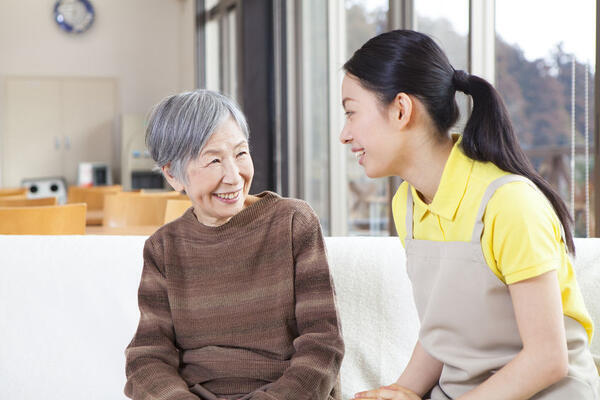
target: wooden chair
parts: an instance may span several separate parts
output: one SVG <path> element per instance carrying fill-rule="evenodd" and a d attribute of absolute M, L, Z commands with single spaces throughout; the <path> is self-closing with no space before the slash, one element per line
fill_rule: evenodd
<path fill-rule="evenodd" d="M 12 195 L 0 196 L 0 199 L 3 200 L 25 200 L 28 198 L 26 194 L 19 194 L 15 195 Z"/>
<path fill-rule="evenodd" d="M 180 217 L 188 209 L 192 206 L 192 202 L 188 199 L 182 200 L 184 199 L 168 199 L 166 205 L 164 222 L 165 224 L 174 220 Z"/>
<path fill-rule="evenodd" d="M 88 187 L 70 186 L 68 189 L 68 203 L 87 203 L 88 210 L 102 210 L 104 205 L 104 196 L 107 194 L 112 194 L 121 192 L 123 188 L 119 185 L 113 185 L 109 186 L 96 186 Z"/>
<path fill-rule="evenodd" d="M 70 186 L 68 189 L 68 203 L 87 203 L 87 208 L 86 221 L 87 225 L 101 225 L 103 219 L 104 199 L 105 195 L 118 193 L 122 191 L 122 187 L 119 185 L 113 185 L 109 186 L 96 186 L 88 187 Z"/>
<path fill-rule="evenodd" d="M 21 196 L 4 196 L 0 198 L 0 207 L 22 207 L 45 206 L 53 206 L 57 205 L 57 198 L 55 197 L 40 198 L 34 199 L 21 198 Z"/>
<path fill-rule="evenodd" d="M 85 234 L 85 224 L 86 204 L 69 204 L 71 205 L 53 206 L 25 207 L 0 207 L 0 234 L 37 235 L 74 235 Z"/>
<path fill-rule="evenodd" d="M 141 189 L 140 192 L 141 195 L 150 196 L 156 196 L 177 197 L 181 197 L 182 195 L 181 193 L 173 190 L 171 191 L 165 191 L 149 189 Z"/>
<path fill-rule="evenodd" d="M 27 190 L 27 188 L 2 188 L 4 189 L 0 189 L 0 197 L 9 196 L 17 196 L 21 195 L 22 196 L 26 196 Z"/>
<path fill-rule="evenodd" d="M 157 195 L 124 192 L 116 194 L 105 195 L 104 205 L 103 226 L 108 227 L 135 226 L 160 226 L 164 224 L 166 207 L 167 201 L 171 199 L 182 199 L 187 197 L 179 194 L 167 196 L 161 194 Z"/>

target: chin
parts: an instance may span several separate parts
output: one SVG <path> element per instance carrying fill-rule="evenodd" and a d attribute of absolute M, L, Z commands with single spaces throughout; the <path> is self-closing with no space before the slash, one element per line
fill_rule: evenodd
<path fill-rule="evenodd" d="M 380 172 L 382 171 L 373 170 L 369 169 L 365 169 L 365 173 L 367 176 L 368 177 L 372 179 L 384 177 L 389 175 L 387 175 Z"/>

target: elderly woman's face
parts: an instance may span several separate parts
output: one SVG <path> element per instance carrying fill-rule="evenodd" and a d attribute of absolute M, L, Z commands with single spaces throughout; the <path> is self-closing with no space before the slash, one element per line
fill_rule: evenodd
<path fill-rule="evenodd" d="M 182 185 L 192 202 L 196 216 L 201 223 L 211 226 L 217 226 L 225 223 L 244 208 L 245 201 L 249 191 L 253 176 L 254 170 L 247 140 L 237 123 L 231 118 L 227 118 L 213 134 L 202 149 L 198 157 L 189 163 L 186 170 L 188 183 Z"/>

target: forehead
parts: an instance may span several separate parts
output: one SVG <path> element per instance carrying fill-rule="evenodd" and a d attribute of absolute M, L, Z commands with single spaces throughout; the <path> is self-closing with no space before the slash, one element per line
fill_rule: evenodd
<path fill-rule="evenodd" d="M 225 148 L 234 147 L 242 143 L 247 143 L 247 140 L 243 132 L 235 120 L 231 117 L 230 117 L 223 121 L 210 137 L 204 147 L 203 152 L 207 150 L 218 148 Z"/>
<path fill-rule="evenodd" d="M 346 100 L 346 104 L 352 101 L 362 102 L 369 101 L 374 101 L 377 99 L 374 93 L 364 88 L 360 83 L 359 79 L 347 73 L 343 78 L 342 87 L 342 99 Z"/>

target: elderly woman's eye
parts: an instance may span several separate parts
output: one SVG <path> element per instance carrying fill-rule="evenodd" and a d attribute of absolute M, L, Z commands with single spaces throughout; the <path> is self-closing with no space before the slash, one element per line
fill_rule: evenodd
<path fill-rule="evenodd" d="M 218 159 L 214 159 L 209 163 L 211 164 L 215 164 L 220 162 L 220 160 Z"/>
<path fill-rule="evenodd" d="M 242 151 L 238 153 L 237 156 L 238 157 L 248 154 L 248 152 L 246 151 Z"/>

